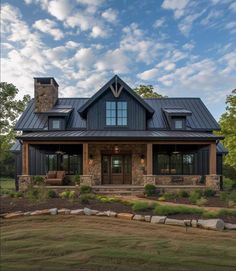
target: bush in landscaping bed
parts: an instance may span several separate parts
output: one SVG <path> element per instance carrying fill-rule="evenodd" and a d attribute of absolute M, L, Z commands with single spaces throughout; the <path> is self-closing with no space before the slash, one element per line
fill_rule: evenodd
<path fill-rule="evenodd" d="M 158 205 L 160 206 L 156 206 L 154 212 L 157 215 L 165 215 L 182 214 L 194 214 L 201 215 L 203 212 L 203 210 L 199 208 L 193 208 L 182 206 L 173 206 L 163 205 L 165 206 Z"/>
<path fill-rule="evenodd" d="M 145 195 L 150 196 L 152 196 L 156 194 L 157 190 L 156 191 L 156 186 L 152 184 L 146 184 L 144 188 L 145 192 Z"/>
<path fill-rule="evenodd" d="M 73 182 L 78 185 L 80 185 L 80 175 L 77 175 L 73 176 Z"/>
<path fill-rule="evenodd" d="M 132 206 L 132 210 L 135 211 L 145 211 L 152 210 L 159 204 L 155 203 L 151 203 L 151 204 L 147 202 L 136 201 L 138 202 L 134 202 Z"/>
<path fill-rule="evenodd" d="M 196 201 L 196 205 L 201 206 L 203 206 L 207 204 L 208 200 L 206 198 L 202 197 Z"/>
<path fill-rule="evenodd" d="M 34 185 L 31 185 L 27 188 L 29 189 L 25 192 L 24 197 L 30 200 L 31 201 L 46 201 L 44 200 L 48 199 L 48 192 L 45 188 L 44 185 L 42 185 L 36 188 L 32 186 Z"/>
<path fill-rule="evenodd" d="M 175 193 L 171 192 L 166 192 L 162 195 L 163 199 L 164 197 L 166 201 L 167 200 L 175 199 L 179 196 Z"/>
<path fill-rule="evenodd" d="M 191 203 L 196 204 L 197 200 L 198 200 L 203 196 L 203 192 L 199 189 L 197 189 L 195 190 L 190 192 L 190 194 L 189 199 Z"/>
<path fill-rule="evenodd" d="M 34 185 L 40 185 L 44 184 L 44 177 L 42 176 L 33 176 L 32 179 Z"/>
<path fill-rule="evenodd" d="M 189 197 L 189 193 L 186 191 L 185 190 L 181 190 L 180 192 L 179 190 L 178 197 L 181 198 L 188 198 Z"/>
<path fill-rule="evenodd" d="M 97 194 L 96 199 L 103 203 L 119 202 L 121 202 L 121 199 L 117 199 L 119 198 L 104 196 L 98 195 Z"/>
<path fill-rule="evenodd" d="M 48 190 L 48 197 L 51 198 L 57 198 L 58 196 L 58 194 L 53 190 Z"/>
<path fill-rule="evenodd" d="M 75 191 L 64 191 L 60 193 L 59 196 L 60 198 L 65 199 L 74 200 L 77 196 L 77 195 Z"/>
<path fill-rule="evenodd" d="M 214 190 L 210 189 L 206 189 L 203 193 L 203 196 L 206 197 L 206 198 L 215 196 L 216 192 Z"/>
<path fill-rule="evenodd" d="M 96 197 L 94 196 L 96 195 L 87 193 L 85 194 L 81 194 L 79 197 L 79 199 L 80 203 L 85 204 L 89 204 L 89 200 L 93 199 Z"/>
<path fill-rule="evenodd" d="M 83 185 L 80 187 L 80 193 L 82 194 L 91 193 L 92 191 L 92 187 L 91 186 Z"/>

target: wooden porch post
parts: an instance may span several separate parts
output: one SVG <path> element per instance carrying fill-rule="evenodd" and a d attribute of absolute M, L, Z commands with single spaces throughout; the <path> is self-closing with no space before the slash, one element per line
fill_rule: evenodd
<path fill-rule="evenodd" d="M 22 146 L 22 175 L 29 175 L 29 144 L 25 142 L 24 142 Z"/>
<path fill-rule="evenodd" d="M 216 175 L 216 143 L 214 142 L 210 144 L 209 147 L 209 174 L 212 175 Z"/>
<path fill-rule="evenodd" d="M 153 173 L 153 145 L 152 143 L 148 143 L 147 146 L 147 175 L 152 175 Z"/>
<path fill-rule="evenodd" d="M 83 175 L 88 175 L 88 143 L 83 143 Z"/>

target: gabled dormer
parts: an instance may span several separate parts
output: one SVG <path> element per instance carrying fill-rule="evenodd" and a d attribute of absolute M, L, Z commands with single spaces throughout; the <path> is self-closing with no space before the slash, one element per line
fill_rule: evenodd
<path fill-rule="evenodd" d="M 86 102 L 78 111 L 81 116 L 87 121 L 87 130 L 109 130 L 113 129 L 122 130 L 146 130 L 147 119 L 153 115 L 154 111 L 142 98 L 138 95 L 122 80 L 116 75 Z"/>
<path fill-rule="evenodd" d="M 173 108 L 164 108 L 162 109 L 163 113 L 164 114 L 167 121 L 168 125 L 171 130 L 187 130 L 192 128 L 188 125 L 187 117 L 192 115 L 192 112 L 189 110 L 183 108 L 177 107 Z"/>

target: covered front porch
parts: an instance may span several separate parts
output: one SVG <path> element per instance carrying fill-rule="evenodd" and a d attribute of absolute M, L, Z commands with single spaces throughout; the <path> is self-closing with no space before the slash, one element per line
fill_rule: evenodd
<path fill-rule="evenodd" d="M 210 186 L 217 190 L 219 186 L 219 173 L 217 168 L 216 141 L 182 141 L 155 141 L 151 142 L 137 141 L 111 141 L 107 142 L 101 141 L 92 141 L 88 142 L 76 141 L 22 141 L 22 176 L 29 176 L 40 175 L 45 176 L 48 171 L 53 170 L 64 170 L 66 174 L 64 185 L 73 185 L 73 176 L 80 176 L 80 185 L 84 184 L 96 187 L 99 186 L 139 186 L 143 187 L 146 183 L 151 183 L 157 186 Z"/>

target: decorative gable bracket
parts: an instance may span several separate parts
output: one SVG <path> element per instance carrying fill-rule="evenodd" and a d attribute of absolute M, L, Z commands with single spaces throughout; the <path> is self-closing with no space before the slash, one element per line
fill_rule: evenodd
<path fill-rule="evenodd" d="M 118 98 L 120 95 L 123 88 L 122 84 L 119 88 L 118 90 L 117 75 L 115 78 L 115 88 L 114 88 L 112 83 L 110 86 L 110 88 L 114 96 L 114 97 Z"/>

